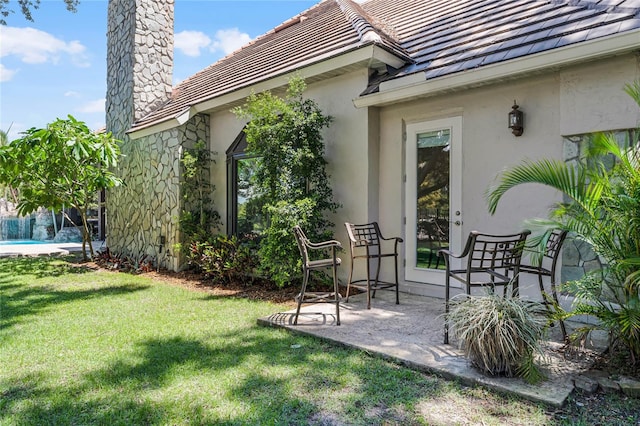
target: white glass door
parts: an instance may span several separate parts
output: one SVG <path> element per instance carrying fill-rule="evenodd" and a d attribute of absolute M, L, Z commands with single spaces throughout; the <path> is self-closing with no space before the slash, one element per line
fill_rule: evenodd
<path fill-rule="evenodd" d="M 444 284 L 444 261 L 438 254 L 438 250 L 450 248 L 457 252 L 460 246 L 462 217 L 461 200 L 461 145 L 462 117 L 455 117 L 407 125 L 406 160 L 407 173 L 405 186 L 406 198 L 406 255 L 405 280 L 437 284 Z"/>

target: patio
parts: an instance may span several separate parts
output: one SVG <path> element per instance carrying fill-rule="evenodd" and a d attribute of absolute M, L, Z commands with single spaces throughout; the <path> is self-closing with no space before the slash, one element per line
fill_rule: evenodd
<path fill-rule="evenodd" d="M 468 385 L 477 384 L 502 392 L 516 394 L 528 399 L 560 407 L 574 389 L 574 378 L 588 369 L 595 350 L 573 351 L 569 354 L 563 351 L 558 327 L 551 328 L 550 340 L 546 342 L 543 368 L 548 380 L 536 385 L 528 384 L 519 378 L 487 377 L 472 368 L 457 347 L 454 338 L 451 345 L 443 345 L 443 324 L 444 300 L 402 293 L 399 306 L 395 304 L 393 292 L 379 290 L 370 310 L 366 310 L 366 297 L 364 293 L 350 298 L 349 304 L 342 302 L 340 312 L 341 326 L 335 326 L 335 306 L 330 304 L 303 305 L 297 325 L 293 326 L 293 311 L 280 312 L 258 320 L 259 325 L 281 327 L 293 332 L 311 335 L 343 345 L 360 349 L 377 356 L 388 358 L 415 369 L 435 373 L 446 378 L 456 379 Z M 574 324 L 566 323 L 570 332 Z"/>

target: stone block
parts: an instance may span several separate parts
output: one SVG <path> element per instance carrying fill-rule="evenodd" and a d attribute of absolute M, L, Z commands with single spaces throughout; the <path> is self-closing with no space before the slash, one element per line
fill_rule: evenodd
<path fill-rule="evenodd" d="M 591 394 L 595 393 L 598 389 L 599 385 L 597 381 L 592 378 L 588 377 L 584 375 L 578 375 L 574 380 L 574 384 L 575 388 L 586 394 Z"/>
<path fill-rule="evenodd" d="M 579 267 L 568 267 L 566 266 L 562 268 L 561 275 L 562 282 L 570 281 L 579 279 L 584 276 L 584 272 L 583 268 Z"/>
<path fill-rule="evenodd" d="M 608 377 L 603 377 L 597 379 L 599 385 L 601 389 L 605 392 L 609 393 L 613 393 L 620 392 L 621 389 L 619 384 L 617 381 L 609 379 Z"/>
<path fill-rule="evenodd" d="M 564 266 L 579 266 L 580 256 L 579 252 L 574 243 L 568 243 L 564 245 L 563 252 L 563 257 L 562 261 Z"/>
<path fill-rule="evenodd" d="M 640 381 L 625 376 L 622 376 L 618 379 L 618 383 L 622 392 L 626 395 L 631 397 L 640 398 Z"/>

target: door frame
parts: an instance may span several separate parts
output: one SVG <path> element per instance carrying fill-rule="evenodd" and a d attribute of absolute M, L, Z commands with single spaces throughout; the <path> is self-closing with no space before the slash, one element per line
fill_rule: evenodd
<path fill-rule="evenodd" d="M 417 190 L 416 186 L 417 174 L 417 134 L 444 129 L 450 129 L 450 144 L 449 159 L 450 163 L 449 184 L 449 219 L 450 225 L 449 248 L 458 253 L 462 245 L 462 223 L 463 219 L 462 196 L 462 116 L 453 116 L 446 118 L 436 119 L 406 124 L 405 163 L 406 170 L 405 177 L 405 274 L 405 281 L 444 285 L 445 277 L 445 271 L 441 270 L 421 268 L 416 267 L 417 255 L 417 245 L 415 236 L 417 235 Z"/>

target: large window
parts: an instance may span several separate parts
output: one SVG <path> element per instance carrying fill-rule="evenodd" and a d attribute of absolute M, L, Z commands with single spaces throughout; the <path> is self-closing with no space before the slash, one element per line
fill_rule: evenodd
<path fill-rule="evenodd" d="M 253 178 L 258 158 L 246 153 L 247 145 L 245 132 L 242 131 L 226 152 L 227 158 L 227 181 L 228 185 L 227 214 L 228 234 L 240 236 L 251 234 L 261 235 L 266 225 L 266 220 L 262 212 L 263 203 L 257 188 L 253 182 Z"/>

